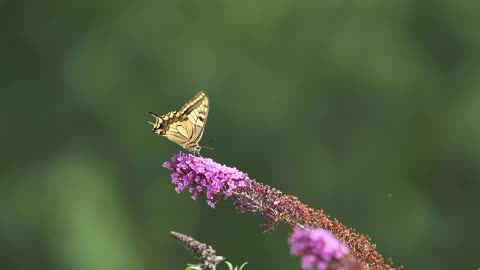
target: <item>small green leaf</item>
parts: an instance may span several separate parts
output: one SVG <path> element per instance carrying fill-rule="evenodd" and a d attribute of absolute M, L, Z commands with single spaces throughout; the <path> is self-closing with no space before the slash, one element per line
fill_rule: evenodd
<path fill-rule="evenodd" d="M 240 267 L 239 270 L 242 270 L 244 266 L 248 264 L 248 262 L 243 263 Z"/>
<path fill-rule="evenodd" d="M 192 264 L 188 264 L 188 267 L 184 270 L 202 270 L 201 266 L 200 265 Z"/>
<path fill-rule="evenodd" d="M 233 266 L 230 262 L 226 261 L 224 262 L 228 265 L 229 269 L 230 270 L 234 270 L 233 267 Z"/>

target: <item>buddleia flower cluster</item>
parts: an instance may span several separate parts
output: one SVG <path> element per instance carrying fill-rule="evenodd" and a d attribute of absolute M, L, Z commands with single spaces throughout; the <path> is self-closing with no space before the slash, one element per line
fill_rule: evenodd
<path fill-rule="evenodd" d="M 348 228 L 337 220 L 331 219 L 321 210 L 314 209 L 304 204 L 296 197 L 284 194 L 280 191 L 249 178 L 247 174 L 236 169 L 218 163 L 209 158 L 198 157 L 193 155 L 180 153 L 172 157 L 170 161 L 165 162 L 163 166 L 172 172 L 172 183 L 176 185 L 176 192 L 186 190 L 192 194 L 192 199 L 196 200 L 204 195 L 209 206 L 213 208 L 221 201 L 233 196 L 233 204 L 240 213 L 248 212 L 261 214 L 264 218 L 264 225 L 267 231 L 272 231 L 280 224 L 284 223 L 292 228 L 301 227 L 326 230 L 336 239 L 347 246 L 351 255 L 363 269 L 379 269 L 384 270 L 403 269 L 401 266 L 397 268 L 393 267 L 391 260 L 385 261 L 382 256 L 376 250 L 376 245 L 372 243 L 370 238 L 357 232 L 353 228 Z"/>
<path fill-rule="evenodd" d="M 215 251 L 211 246 L 201 242 L 187 235 L 172 231 L 169 233 L 186 247 L 185 248 L 191 251 L 200 262 L 196 264 L 188 264 L 187 270 L 216 270 L 216 266 L 221 262 L 225 260 L 225 258 L 221 256 L 217 256 Z M 228 266 L 229 270 L 242 270 L 247 263 L 245 263 L 240 266 L 233 266 L 230 262 L 226 261 L 225 262 Z"/>
<path fill-rule="evenodd" d="M 207 245 L 204 243 L 200 242 L 189 236 L 177 232 L 171 231 L 170 233 L 174 238 L 183 243 L 185 247 L 189 250 L 200 260 L 199 264 L 188 266 L 192 269 L 215 270 L 218 263 L 224 260 L 224 258 L 220 256 L 216 256 L 216 251 L 212 247 Z"/>
<path fill-rule="evenodd" d="M 302 259 L 302 268 L 306 270 L 316 269 L 316 270 L 339 269 L 359 269 L 357 270 L 364 269 L 351 257 L 349 257 L 350 251 L 347 245 L 339 241 L 328 231 L 321 229 L 310 229 L 297 227 L 289 239 L 290 249 L 292 255 L 300 256 Z"/>
<path fill-rule="evenodd" d="M 192 194 L 192 199 L 196 200 L 205 193 L 207 204 L 214 208 L 216 203 L 222 199 L 225 199 L 233 194 L 233 191 L 241 187 L 245 187 L 247 182 L 251 181 L 246 174 L 241 172 L 235 168 L 228 167 L 215 162 L 211 159 L 207 158 L 197 157 L 190 154 L 185 154 L 181 153 L 173 157 L 170 162 L 165 162 L 163 166 L 172 171 L 172 182 L 178 186 L 174 189 L 179 193 L 186 189 Z"/>

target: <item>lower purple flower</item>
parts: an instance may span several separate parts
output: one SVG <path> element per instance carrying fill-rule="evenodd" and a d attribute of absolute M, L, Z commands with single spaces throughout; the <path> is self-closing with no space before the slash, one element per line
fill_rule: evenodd
<path fill-rule="evenodd" d="M 207 202 L 212 208 L 215 208 L 215 204 L 220 200 L 232 195 L 235 189 L 246 186 L 247 181 L 251 181 L 245 173 L 239 171 L 235 168 L 228 167 L 215 162 L 211 158 L 196 157 L 190 154 L 185 154 L 181 153 L 173 156 L 171 160 L 164 163 L 162 166 L 172 171 L 172 183 L 177 184 L 176 191 L 180 193 L 183 189 L 188 189 L 190 193 L 194 193 L 191 198 L 195 200 L 205 193 Z"/>
<path fill-rule="evenodd" d="M 328 231 L 321 229 L 312 229 L 298 228 L 298 227 L 294 229 L 293 235 L 289 239 L 289 243 L 291 248 L 291 252 L 293 255 L 302 256 L 302 269 L 309 269 L 326 270 L 329 264 L 337 262 L 350 253 L 350 251 L 346 244 L 339 241 Z"/>

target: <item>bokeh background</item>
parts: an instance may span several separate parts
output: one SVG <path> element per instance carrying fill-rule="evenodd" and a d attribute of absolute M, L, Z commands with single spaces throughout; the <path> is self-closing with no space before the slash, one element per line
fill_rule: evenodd
<path fill-rule="evenodd" d="M 173 229 L 209 243 L 233 263 L 249 262 L 247 269 L 300 269 L 299 258 L 289 256 L 287 241 L 288 228 L 284 226 L 274 233 L 264 235 L 261 216 L 236 214 L 229 201 L 219 203 L 214 211 L 202 200 L 193 202 L 187 194 L 177 194 L 162 163 L 181 150 L 176 144 L 150 133 L 148 110 L 162 114 L 179 108 L 202 88 L 209 96 L 212 104 L 203 143 L 216 149 L 202 151 L 203 155 L 247 172 L 251 177 L 296 196 L 314 208 L 321 208 L 348 226 L 372 237 L 380 253 L 411 269 L 475 269 L 480 266 L 478 246 L 480 171 L 480 32 L 479 1 L 228 1 L 52 1 L 0 0 L 0 269 L 52 269 L 84 270 L 181 269 L 194 260 L 168 233 Z"/>

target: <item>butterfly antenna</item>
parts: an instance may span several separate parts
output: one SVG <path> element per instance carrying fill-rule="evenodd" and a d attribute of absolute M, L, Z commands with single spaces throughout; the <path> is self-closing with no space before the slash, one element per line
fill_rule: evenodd
<path fill-rule="evenodd" d="M 213 143 L 213 139 L 212 139 L 210 140 L 206 143 L 206 144 L 202 146 L 202 148 L 210 150 L 214 150 L 214 148 L 212 147 L 207 147 L 207 145 L 210 145 L 208 144 Z"/>
<path fill-rule="evenodd" d="M 213 139 L 211 139 L 205 144 L 206 145 L 201 147 L 205 147 L 210 144 L 213 143 Z"/>

